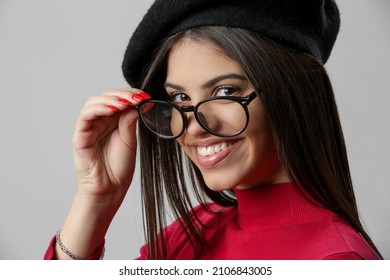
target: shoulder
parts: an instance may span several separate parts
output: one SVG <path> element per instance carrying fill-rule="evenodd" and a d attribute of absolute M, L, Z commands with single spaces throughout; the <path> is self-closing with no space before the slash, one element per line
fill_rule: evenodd
<path fill-rule="evenodd" d="M 363 237 L 344 219 L 340 217 L 336 216 L 332 219 L 331 219 L 327 229 L 327 237 L 322 241 L 328 244 L 328 248 L 322 257 L 322 259 L 335 260 L 354 260 L 363 259 L 367 260 L 378 259 L 378 257 L 374 250 L 370 247 Z"/>
<path fill-rule="evenodd" d="M 190 216 L 201 231 L 203 236 L 207 240 L 209 236 L 213 236 L 216 230 L 224 226 L 222 225 L 228 221 L 227 217 L 234 217 L 234 213 L 236 213 L 236 206 L 228 207 L 224 207 L 215 203 L 199 204 L 189 212 Z M 168 259 L 194 259 L 195 257 L 194 252 L 182 227 L 179 218 L 173 222 L 163 230 L 164 240 L 168 254 Z M 141 249 L 141 256 L 137 259 L 147 259 L 147 243 Z"/>

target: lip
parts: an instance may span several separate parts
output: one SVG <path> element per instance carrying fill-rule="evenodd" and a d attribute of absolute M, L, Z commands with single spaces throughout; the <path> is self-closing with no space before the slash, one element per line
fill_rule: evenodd
<path fill-rule="evenodd" d="M 207 169 L 215 167 L 217 165 L 223 160 L 229 156 L 237 147 L 241 141 L 238 139 L 220 140 L 222 139 L 210 139 L 208 140 L 200 141 L 192 144 L 193 149 L 196 157 L 197 163 L 202 167 Z M 219 143 L 223 143 L 224 142 L 230 142 L 230 145 L 223 150 L 215 154 L 207 156 L 203 156 L 198 153 L 197 148 L 200 147 L 205 147 L 217 144 Z"/>

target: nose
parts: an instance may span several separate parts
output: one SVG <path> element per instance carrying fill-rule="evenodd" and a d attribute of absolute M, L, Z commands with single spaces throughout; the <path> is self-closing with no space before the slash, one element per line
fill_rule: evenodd
<path fill-rule="evenodd" d="M 205 133 L 207 133 L 200 125 L 196 119 L 193 112 L 190 112 L 186 113 L 187 118 L 187 122 L 186 133 L 191 134 L 189 135 L 196 136 L 201 135 Z"/>

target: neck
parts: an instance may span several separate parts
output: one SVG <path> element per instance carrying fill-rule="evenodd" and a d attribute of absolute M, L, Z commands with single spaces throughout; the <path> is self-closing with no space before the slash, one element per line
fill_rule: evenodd
<path fill-rule="evenodd" d="M 247 189 L 235 189 L 235 193 L 238 201 L 239 223 L 242 228 L 251 228 L 255 227 L 258 230 L 264 230 L 293 223 L 301 223 L 321 219 L 326 215 L 333 214 L 328 210 L 317 204 L 306 195 L 301 187 L 290 182 L 285 183 L 269 184 Z"/>

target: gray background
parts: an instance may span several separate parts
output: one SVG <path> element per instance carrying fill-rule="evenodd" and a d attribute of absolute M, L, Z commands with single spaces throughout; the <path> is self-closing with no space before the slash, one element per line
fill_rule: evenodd
<path fill-rule="evenodd" d="M 1 96 L 0 115 L 0 259 L 41 259 L 51 238 L 62 225 L 76 190 L 71 153 L 71 141 L 74 125 L 80 109 L 89 96 L 100 94 L 104 91 L 127 86 L 122 76 L 120 67 L 124 49 L 132 32 L 153 0 L 127 1 L 123 0 L 107 1 L 0 0 L 0 92 Z M 389 85 L 390 49 L 390 0 L 338 0 L 342 18 L 342 27 L 332 55 L 327 65 L 335 90 L 349 153 L 351 169 L 360 212 L 364 224 L 386 259 L 390 259 L 390 190 L 387 176 L 389 171 L 390 141 L 389 111 L 390 103 Z M 108 233 L 106 259 L 127 259 L 136 257 L 143 240 L 139 195 L 139 177 L 137 172 L 134 182 Z"/>

